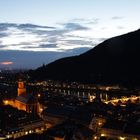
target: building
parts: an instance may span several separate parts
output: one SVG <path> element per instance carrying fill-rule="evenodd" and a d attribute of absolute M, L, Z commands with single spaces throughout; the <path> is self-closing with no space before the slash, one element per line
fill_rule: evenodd
<path fill-rule="evenodd" d="M 7 105 L 12 105 L 14 107 L 18 108 L 19 110 L 23 110 L 29 113 L 35 113 L 35 114 L 39 113 L 39 104 L 37 98 L 33 95 L 35 94 L 30 93 L 27 93 L 26 88 L 25 81 L 22 81 L 21 78 L 18 82 L 17 96 L 15 100 L 6 100 L 3 102 Z"/>
<path fill-rule="evenodd" d="M 111 139 L 126 140 L 139 140 L 140 138 L 140 123 L 136 121 L 135 123 L 133 120 L 133 123 L 132 121 L 130 125 L 129 122 L 117 121 L 110 121 L 106 123 L 105 123 L 103 127 L 100 130 L 98 134 L 100 137 L 101 138 Z"/>

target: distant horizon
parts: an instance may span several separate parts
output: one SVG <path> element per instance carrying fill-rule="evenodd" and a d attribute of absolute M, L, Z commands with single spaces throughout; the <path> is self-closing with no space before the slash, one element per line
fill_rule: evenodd
<path fill-rule="evenodd" d="M 61 0 L 62 1 L 54 0 L 49 1 L 43 0 L 38 1 L 34 0 L 26 0 L 22 1 L 16 0 L 5 0 L 0 2 L 0 13 L 1 11 L 0 20 L 0 68 L 25 69 L 35 69 L 43 64 L 47 64 L 60 58 L 78 55 L 91 49 L 100 43 L 109 38 L 124 34 L 130 32 L 134 31 L 140 28 L 140 21 L 139 17 L 140 9 L 139 10 L 140 0 L 135 0 L 135 2 L 131 0 L 119 0 L 115 1 L 109 0 L 93 0 L 95 1 L 87 0 L 73 0 L 69 1 Z"/>

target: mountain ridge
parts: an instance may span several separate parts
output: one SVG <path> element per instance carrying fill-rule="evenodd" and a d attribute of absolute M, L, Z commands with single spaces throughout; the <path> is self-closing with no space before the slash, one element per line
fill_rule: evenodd
<path fill-rule="evenodd" d="M 72 81 L 93 82 L 97 82 L 97 83 L 101 82 L 110 83 L 114 82 L 116 83 L 123 82 L 127 82 L 134 83 L 138 81 L 140 81 L 140 68 L 138 64 L 139 64 L 140 56 L 140 29 L 137 30 L 123 35 L 116 36 L 118 37 L 113 37 L 101 43 L 92 49 L 84 53 L 77 56 L 69 57 L 60 59 L 53 62 L 45 66 L 41 67 L 30 73 L 31 77 L 36 77 L 39 79 L 44 79 L 65 80 Z"/>

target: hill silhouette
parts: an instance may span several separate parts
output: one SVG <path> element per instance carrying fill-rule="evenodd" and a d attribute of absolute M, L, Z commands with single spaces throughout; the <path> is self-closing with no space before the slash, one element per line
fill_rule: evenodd
<path fill-rule="evenodd" d="M 30 72 L 31 77 L 42 79 L 66 80 L 71 81 L 76 81 L 98 83 L 127 83 L 131 84 L 140 83 L 140 28 L 139 30 L 122 35 L 115 37 L 109 39 L 103 42 L 92 49 L 78 56 L 63 58 L 49 64 L 45 66 L 45 65 L 35 70 Z"/>

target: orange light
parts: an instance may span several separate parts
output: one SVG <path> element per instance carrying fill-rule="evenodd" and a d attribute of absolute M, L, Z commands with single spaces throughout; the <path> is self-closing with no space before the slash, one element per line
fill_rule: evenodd
<path fill-rule="evenodd" d="M 94 136 L 94 140 L 98 139 L 97 138 L 97 136 Z"/>
<path fill-rule="evenodd" d="M 38 94 L 38 98 L 39 97 L 42 95 Z"/>
<path fill-rule="evenodd" d="M 101 126 L 103 124 L 100 122 L 98 122 L 98 125 Z"/>
<path fill-rule="evenodd" d="M 1 65 L 11 65 L 15 62 L 9 61 L 3 61 L 5 62 L 0 62 Z"/>
<path fill-rule="evenodd" d="M 9 102 L 8 100 L 5 100 L 4 103 L 5 104 L 7 105 Z"/>

